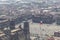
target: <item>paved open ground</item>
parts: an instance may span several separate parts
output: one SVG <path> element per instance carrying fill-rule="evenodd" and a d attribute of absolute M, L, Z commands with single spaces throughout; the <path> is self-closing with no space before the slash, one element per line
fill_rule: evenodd
<path fill-rule="evenodd" d="M 40 34 L 40 33 L 44 34 L 53 35 L 55 33 L 53 32 L 60 31 L 60 25 L 56 25 L 55 23 L 51 24 L 44 24 L 34 23 L 30 23 L 30 33 L 35 34 Z"/>

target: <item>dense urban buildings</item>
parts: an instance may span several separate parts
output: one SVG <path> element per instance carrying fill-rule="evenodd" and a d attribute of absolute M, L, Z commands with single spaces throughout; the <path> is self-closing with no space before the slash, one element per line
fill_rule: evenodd
<path fill-rule="evenodd" d="M 1 2 L 0 5 L 0 40 L 60 40 L 60 1 L 58 0 L 59 1 L 55 0 L 24 0 L 18 1 L 20 0 L 17 1 L 13 0 L 9 0 L 7 1 L 0 1 Z"/>

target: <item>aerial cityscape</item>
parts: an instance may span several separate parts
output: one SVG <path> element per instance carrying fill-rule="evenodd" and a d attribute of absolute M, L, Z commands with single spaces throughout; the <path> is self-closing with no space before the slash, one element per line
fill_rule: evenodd
<path fill-rule="evenodd" d="M 60 40 L 60 0 L 0 0 L 0 40 Z"/>

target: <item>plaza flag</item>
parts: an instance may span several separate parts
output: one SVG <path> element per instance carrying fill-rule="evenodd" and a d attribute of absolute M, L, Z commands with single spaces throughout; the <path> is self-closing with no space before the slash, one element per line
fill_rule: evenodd
<path fill-rule="evenodd" d="M 40 21 L 40 25 L 43 24 L 43 21 Z"/>

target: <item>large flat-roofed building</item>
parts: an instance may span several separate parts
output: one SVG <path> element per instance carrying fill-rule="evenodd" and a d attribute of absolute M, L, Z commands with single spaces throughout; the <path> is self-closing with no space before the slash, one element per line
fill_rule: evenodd
<path fill-rule="evenodd" d="M 0 28 L 4 28 L 9 26 L 9 21 L 6 19 L 0 19 Z"/>
<path fill-rule="evenodd" d="M 6 15 L 0 15 L 0 28 L 8 27 L 9 26 L 9 22 Z"/>
<path fill-rule="evenodd" d="M 32 21 L 36 23 L 40 23 L 41 20 L 42 22 L 48 24 L 52 24 L 54 20 L 53 19 L 53 15 L 49 14 L 42 14 L 38 15 L 33 15 Z"/>

